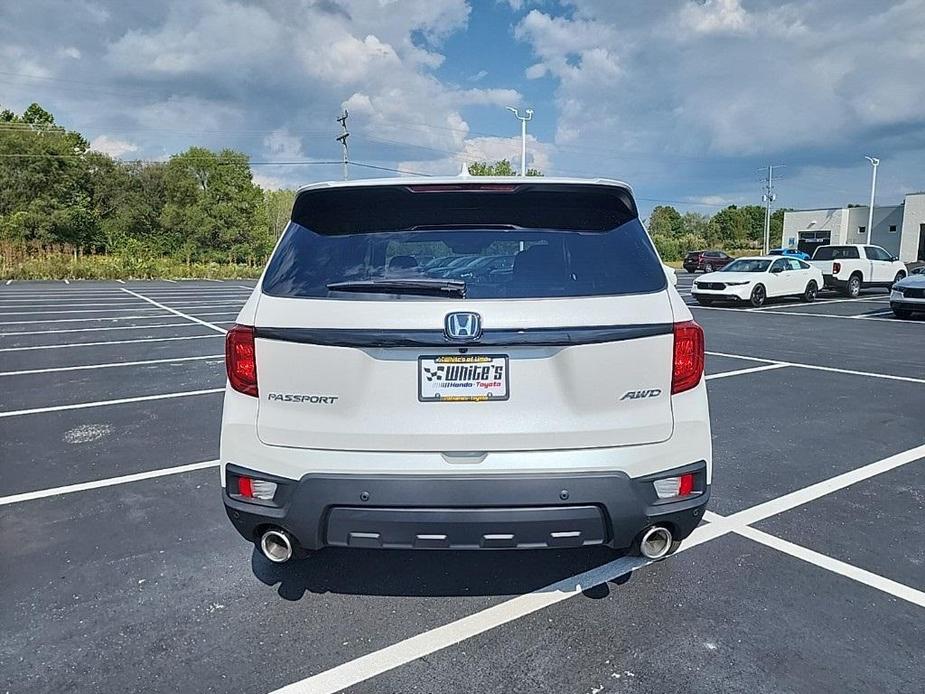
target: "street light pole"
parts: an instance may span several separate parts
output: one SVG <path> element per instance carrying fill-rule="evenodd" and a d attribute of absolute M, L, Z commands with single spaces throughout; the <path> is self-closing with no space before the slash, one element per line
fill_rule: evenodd
<path fill-rule="evenodd" d="M 874 207 L 877 172 L 877 168 L 880 162 L 878 158 L 868 156 L 864 157 L 872 164 L 872 177 L 870 201 L 867 233 L 867 243 L 872 244 L 873 239 L 872 235 L 873 229 L 873 213 Z"/>
<path fill-rule="evenodd" d="M 526 122 L 532 119 L 534 113 L 533 109 L 525 109 L 525 116 L 521 116 L 518 109 L 513 107 L 505 107 L 512 112 L 517 119 L 521 121 L 522 136 L 521 159 L 521 176 L 526 176 Z"/>

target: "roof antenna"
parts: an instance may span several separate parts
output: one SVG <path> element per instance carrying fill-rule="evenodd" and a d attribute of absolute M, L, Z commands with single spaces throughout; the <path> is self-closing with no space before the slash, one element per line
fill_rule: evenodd
<path fill-rule="evenodd" d="M 467 163 L 463 163 L 460 172 L 457 176 L 465 178 L 471 177 Z"/>

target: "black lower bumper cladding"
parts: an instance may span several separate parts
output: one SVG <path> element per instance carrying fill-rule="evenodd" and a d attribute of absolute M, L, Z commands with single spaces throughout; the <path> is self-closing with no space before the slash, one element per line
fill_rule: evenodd
<path fill-rule="evenodd" d="M 386 475 L 308 474 L 297 481 L 276 477 L 228 464 L 223 498 L 228 516 L 242 536 L 254 542 L 267 527 L 280 527 L 289 532 L 304 549 L 313 550 L 328 546 L 407 549 L 469 549 L 554 548 L 605 545 L 617 548 L 628 547 L 643 529 L 655 524 L 668 526 L 677 540 L 687 537 L 700 522 L 709 497 L 705 462 L 701 461 L 635 480 L 620 472 L 556 474 L 444 475 Z M 277 482 L 278 488 L 273 502 L 252 503 L 234 494 L 240 475 Z M 652 483 L 655 479 L 694 473 L 694 494 L 680 499 L 658 499 Z"/>

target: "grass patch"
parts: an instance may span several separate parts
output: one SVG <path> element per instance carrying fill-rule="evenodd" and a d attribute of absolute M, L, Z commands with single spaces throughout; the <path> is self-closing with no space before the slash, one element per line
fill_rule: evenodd
<path fill-rule="evenodd" d="M 134 279 L 247 279 L 258 278 L 264 265 L 256 265 L 211 262 L 189 262 L 167 257 L 135 257 L 127 255 L 89 255 L 78 257 L 68 253 L 48 253 L 41 256 L 18 259 L 12 262 L 0 261 L 0 280 L 50 280 L 73 279 L 99 280 Z"/>

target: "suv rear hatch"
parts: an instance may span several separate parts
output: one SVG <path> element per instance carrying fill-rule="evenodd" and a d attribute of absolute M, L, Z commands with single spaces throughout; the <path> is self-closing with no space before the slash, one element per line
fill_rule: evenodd
<path fill-rule="evenodd" d="M 267 267 L 256 312 L 255 345 L 259 384 L 258 435 L 265 444 L 313 449 L 459 452 L 623 446 L 665 441 L 672 435 L 673 316 L 664 273 L 627 188 L 620 184 L 520 183 L 437 184 L 372 184 L 310 188 L 299 193 L 289 226 Z M 492 272 L 465 274 L 471 262 L 458 263 L 459 277 L 446 259 L 451 256 L 497 256 Z"/>

